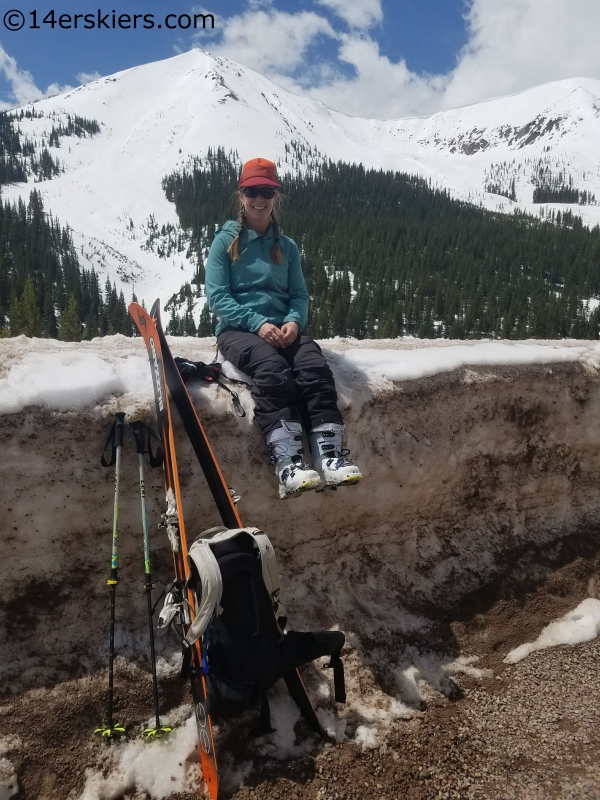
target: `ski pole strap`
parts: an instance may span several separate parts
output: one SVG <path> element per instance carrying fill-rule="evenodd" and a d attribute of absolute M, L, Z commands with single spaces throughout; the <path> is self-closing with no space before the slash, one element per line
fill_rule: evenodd
<path fill-rule="evenodd" d="M 122 446 L 124 433 L 124 424 L 125 412 L 117 412 L 112 426 L 102 452 L 101 461 L 102 466 L 106 467 L 113 466 L 116 461 L 116 454 L 117 448 Z M 105 454 L 108 446 L 112 441 L 112 447 L 110 461 L 105 458 Z"/>
<path fill-rule="evenodd" d="M 137 453 L 142 455 L 148 452 L 150 463 L 152 467 L 161 467 L 164 461 L 164 450 L 161 439 L 155 431 L 148 425 L 140 420 L 135 420 L 130 423 L 133 431 L 136 444 L 136 449 Z M 156 441 L 155 453 L 152 452 L 151 443 L 151 439 Z M 148 436 L 147 446 L 146 444 L 146 432 Z"/>
<path fill-rule="evenodd" d="M 214 361 L 209 365 L 212 369 L 218 368 L 219 373 L 220 377 L 226 379 L 230 383 L 244 386 L 248 388 L 252 388 L 252 383 L 241 379 L 231 377 L 224 372 L 223 373 L 222 364 L 218 361 L 219 353 L 218 344 L 217 346 L 217 350 Z"/>
<path fill-rule="evenodd" d="M 237 394 L 222 382 L 222 378 L 227 377 L 222 374 L 221 364 L 215 361 L 210 364 L 206 364 L 201 361 L 194 362 L 178 357 L 174 359 L 184 384 L 186 384 L 192 381 L 204 381 L 210 383 L 214 383 L 224 389 L 230 394 L 235 413 L 240 417 L 244 417 L 245 413 Z M 246 382 L 234 380 L 227 378 L 231 382 L 246 385 Z"/>
<path fill-rule="evenodd" d="M 342 704 L 346 702 L 346 695 L 344 671 L 343 663 L 341 659 L 341 651 L 339 650 L 331 655 L 329 664 L 326 665 L 327 668 L 333 669 L 334 683 L 334 691 L 335 701 Z"/>
<path fill-rule="evenodd" d="M 226 390 L 230 395 L 232 400 L 232 404 L 235 412 L 239 417 L 245 417 L 245 412 L 242 406 L 237 393 L 232 390 L 227 386 L 219 379 L 216 384 L 221 388 Z"/>

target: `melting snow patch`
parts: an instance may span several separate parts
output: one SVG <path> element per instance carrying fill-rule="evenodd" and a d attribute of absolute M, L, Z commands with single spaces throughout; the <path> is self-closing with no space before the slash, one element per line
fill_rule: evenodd
<path fill-rule="evenodd" d="M 175 677 L 181 670 L 181 664 L 182 658 L 180 652 L 174 650 L 171 654 L 157 657 L 156 666 L 158 680 Z"/>
<path fill-rule="evenodd" d="M 152 405 L 153 392 L 147 357 L 141 340 L 117 335 L 78 344 L 20 337 L 0 341 L 0 414 L 16 413 L 28 406 L 41 406 L 61 411 L 92 406 L 118 396 L 123 410 Z M 456 344 L 447 340 L 429 340 L 407 339 L 364 341 L 337 338 L 321 342 L 334 371 L 341 401 L 344 406 L 361 401 L 365 392 L 394 392 L 394 382 L 417 379 L 470 366 L 491 366 L 541 364 L 578 361 L 600 370 L 600 344 L 575 340 L 511 342 L 473 342 Z M 213 340 L 167 337 L 171 346 L 194 360 L 210 361 L 212 356 L 206 345 Z M 193 393 L 200 393 L 219 413 L 228 413 L 231 405 L 222 393 L 195 387 Z M 251 417 L 253 404 L 246 388 L 238 387 L 247 414 Z"/>
<path fill-rule="evenodd" d="M 18 780 L 15 768 L 11 762 L 3 756 L 21 746 L 21 741 L 18 736 L 12 735 L 0 736 L 0 800 L 8 800 L 18 795 L 19 791 Z"/>
<path fill-rule="evenodd" d="M 27 406 L 44 406 L 55 409 L 68 410 L 92 406 L 108 396 L 119 395 L 150 382 L 147 360 L 136 356 L 117 359 L 108 359 L 95 354 L 70 350 L 61 352 L 41 353 L 30 353 L 11 368 L 7 378 L 0 380 L 0 413 L 17 413 Z"/>
<path fill-rule="evenodd" d="M 21 746 L 21 741 L 19 737 L 15 735 L 10 734 L 8 735 L 0 737 L 0 756 L 3 756 L 12 751 L 15 750 Z"/>
<path fill-rule="evenodd" d="M 370 373 L 379 373 L 392 381 L 412 380 L 454 370 L 464 366 L 492 366 L 538 364 L 569 361 L 578 361 L 585 348 L 540 345 L 536 344 L 478 342 L 475 346 L 463 345 L 455 345 L 443 347 L 426 347 L 407 350 L 356 348 L 345 353 L 345 358 L 356 366 Z"/>
<path fill-rule="evenodd" d="M 355 740 L 357 744 L 361 745 L 363 749 L 376 749 L 380 744 L 377 727 L 373 726 L 362 725 L 357 728 L 355 736 Z"/>
<path fill-rule="evenodd" d="M 86 784 L 80 800 L 114 800 L 129 791 L 145 792 L 153 799 L 159 800 L 178 792 L 198 792 L 199 767 L 197 763 L 192 763 L 197 749 L 197 733 L 195 720 L 193 716 L 165 738 L 151 742 L 140 739 L 116 744 L 106 751 L 105 762 L 99 771 L 87 770 Z"/>
<path fill-rule="evenodd" d="M 456 659 L 445 666 L 445 670 L 448 675 L 464 674 L 477 679 L 490 678 L 494 676 L 493 670 L 486 668 L 481 669 L 473 666 L 472 665 L 479 660 L 479 656 L 460 656 Z"/>
<path fill-rule="evenodd" d="M 5 758 L 0 757 L 0 800 L 9 800 L 14 797 L 19 793 L 18 781 L 16 773 L 12 763 Z"/>
<path fill-rule="evenodd" d="M 597 637 L 600 633 L 600 600 L 589 598 L 583 601 L 572 611 L 544 628 L 539 636 L 534 642 L 526 643 L 510 651 L 503 662 L 513 664 L 519 662 L 531 653 L 542 649 L 563 644 L 573 645 L 589 641 Z"/>
<path fill-rule="evenodd" d="M 259 739 L 258 750 L 259 754 L 281 759 L 297 756 L 304 752 L 302 745 L 310 742 L 303 742 L 300 746 L 296 746 L 296 735 L 294 729 L 295 725 L 301 719 L 300 711 L 290 696 L 283 682 L 279 681 L 268 694 L 271 714 L 271 725 L 276 731 Z"/>

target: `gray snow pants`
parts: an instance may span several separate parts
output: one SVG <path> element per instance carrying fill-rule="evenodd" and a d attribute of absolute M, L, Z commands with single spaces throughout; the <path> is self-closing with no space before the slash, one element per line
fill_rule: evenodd
<path fill-rule="evenodd" d="M 308 418 L 306 422 L 312 428 L 325 423 L 343 423 L 343 418 L 337 406 L 337 395 L 332 372 L 317 343 L 307 335 L 299 334 L 296 340 L 287 348 L 277 348 L 266 342 L 255 333 L 233 328 L 226 328 L 218 336 L 218 345 L 220 353 L 237 368 L 251 377 L 254 383 L 251 392 L 256 405 L 255 417 L 265 435 L 279 426 L 282 420 L 304 422 L 304 415 Z"/>

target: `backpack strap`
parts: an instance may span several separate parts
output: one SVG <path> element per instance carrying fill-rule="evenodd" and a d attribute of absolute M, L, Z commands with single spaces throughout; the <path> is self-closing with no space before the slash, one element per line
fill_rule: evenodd
<path fill-rule="evenodd" d="M 211 540 L 205 539 L 199 539 L 194 542 L 188 552 L 188 558 L 193 561 L 199 575 L 201 586 L 201 594 L 195 616 L 183 641 L 184 650 L 188 648 L 203 635 L 214 615 L 218 613 L 223 590 L 222 578 L 217 561 L 210 547 Z"/>
<path fill-rule="evenodd" d="M 235 538 L 241 533 L 250 534 L 260 554 L 262 577 L 272 602 L 274 613 L 280 629 L 283 634 L 287 620 L 283 605 L 279 599 L 281 584 L 275 551 L 267 535 L 259 529 L 251 527 L 234 529 L 216 527 L 203 532 L 193 543 L 188 552 L 188 558 L 193 561 L 199 576 L 202 590 L 195 616 L 184 640 L 184 649 L 188 648 L 203 635 L 213 617 L 219 615 L 223 589 L 222 576 L 216 559 L 211 549 L 212 545 Z M 211 538 L 203 538 L 214 532 Z"/>
<path fill-rule="evenodd" d="M 341 650 L 338 650 L 331 654 L 329 663 L 325 667 L 333 669 L 334 683 L 334 696 L 336 702 L 344 704 L 346 701 L 346 693 L 344 671 L 344 667 L 341 658 Z"/>
<path fill-rule="evenodd" d="M 247 533 L 251 535 L 260 553 L 263 580 L 271 598 L 276 619 L 283 634 L 287 621 L 285 609 L 279 598 L 281 590 L 281 582 L 277 560 L 274 548 L 267 535 L 261 529 L 248 527 L 244 529 Z"/>
<path fill-rule="evenodd" d="M 188 648 L 203 635 L 214 616 L 218 616 L 220 612 L 220 603 L 223 591 L 222 576 L 216 559 L 211 548 L 213 544 L 235 538 L 243 529 L 235 529 L 231 530 L 221 526 L 217 526 L 206 530 L 194 541 L 188 551 L 188 559 L 193 562 L 199 575 L 201 587 L 201 596 L 198 600 L 195 616 L 183 642 L 184 651 Z"/>
<path fill-rule="evenodd" d="M 241 417 L 245 417 L 245 412 L 240 402 L 238 394 L 222 382 L 221 377 L 222 377 L 221 364 L 215 361 L 210 364 L 206 364 L 201 361 L 194 362 L 177 356 L 174 360 L 178 369 L 182 379 L 185 384 L 197 380 L 205 381 L 209 383 L 214 383 L 229 393 L 235 413 Z M 233 383 L 242 383 L 244 382 L 234 380 Z"/>

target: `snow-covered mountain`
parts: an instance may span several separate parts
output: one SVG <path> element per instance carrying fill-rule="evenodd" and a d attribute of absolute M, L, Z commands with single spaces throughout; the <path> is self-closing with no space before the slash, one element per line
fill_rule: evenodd
<path fill-rule="evenodd" d="M 20 121 L 22 132 L 38 142 L 49 137 L 52 127 L 71 114 L 98 120 L 102 132 L 90 138 L 63 137 L 60 148 L 49 148 L 66 170 L 56 178 L 36 185 L 42 194 L 46 209 L 71 227 L 82 262 L 122 284 L 134 286 L 139 297 L 166 299 L 192 277 L 194 266 L 182 252 L 165 256 L 154 243 L 148 244 L 150 230 L 169 224 L 179 226 L 175 210 L 166 198 L 161 185 L 163 177 L 195 156 L 204 156 L 209 147 L 237 150 L 242 161 L 259 155 L 285 162 L 285 146 L 292 141 L 316 149 L 327 158 L 419 174 L 431 179 L 433 185 L 447 188 L 453 196 L 508 213 L 517 207 L 538 214 L 543 206 L 533 204 L 533 189 L 540 174 L 596 196 L 599 205 L 572 206 L 588 225 L 600 222 L 600 80 L 576 79 L 552 83 L 515 95 L 433 115 L 427 118 L 382 121 L 352 117 L 328 109 L 321 102 L 292 94 L 257 73 L 235 63 L 195 50 L 176 57 L 121 72 L 36 104 L 37 117 Z M 26 196 L 33 187 L 31 183 L 3 188 L 4 197 Z"/>

